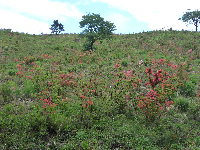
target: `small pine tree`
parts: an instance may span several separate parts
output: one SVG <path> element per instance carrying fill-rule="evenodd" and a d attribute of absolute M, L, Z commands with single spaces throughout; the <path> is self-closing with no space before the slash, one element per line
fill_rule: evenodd
<path fill-rule="evenodd" d="M 52 32 L 53 34 L 56 33 L 56 35 L 62 31 L 66 31 L 64 30 L 64 26 L 60 23 L 58 23 L 58 20 L 54 20 L 53 23 L 55 23 L 50 26 L 52 27 L 48 29 L 52 30 L 51 34 Z"/>

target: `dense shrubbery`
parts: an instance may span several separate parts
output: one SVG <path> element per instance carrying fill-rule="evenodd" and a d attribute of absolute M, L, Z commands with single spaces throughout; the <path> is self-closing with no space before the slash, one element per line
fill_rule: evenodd
<path fill-rule="evenodd" d="M 78 35 L 42 35 L 34 36 L 4 31 L 0 31 L 2 39 L 2 53 L 0 63 L 0 105 L 1 109 L 0 114 L 0 131 L 1 149 L 96 149 L 190 149 L 196 149 L 200 148 L 199 127 L 200 118 L 199 103 L 200 91 L 199 87 L 200 83 L 199 78 L 199 34 L 195 32 L 161 31 L 150 32 L 130 35 L 113 35 L 113 40 L 104 42 L 96 41 L 94 44 L 96 48 L 95 52 L 82 51 L 83 42 L 85 39 L 75 42 Z M 16 45 L 17 40 L 17 50 L 12 48 Z M 194 44 L 187 44 L 192 41 Z"/>

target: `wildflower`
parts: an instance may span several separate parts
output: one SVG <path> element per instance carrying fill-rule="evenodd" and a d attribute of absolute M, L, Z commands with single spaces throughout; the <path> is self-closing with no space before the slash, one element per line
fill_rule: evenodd
<path fill-rule="evenodd" d="M 93 104 L 93 101 L 87 100 L 89 101 L 87 101 L 90 106 L 94 105 Z"/>
<path fill-rule="evenodd" d="M 21 73 L 21 71 L 20 71 L 16 73 L 16 75 L 20 75 Z"/>
<path fill-rule="evenodd" d="M 159 62 L 160 60 L 160 64 L 164 65 L 162 64 L 167 60 L 165 59 L 160 59 Z"/>
<path fill-rule="evenodd" d="M 133 74 L 132 73 L 132 71 L 127 71 L 127 75 Z"/>
<path fill-rule="evenodd" d="M 26 76 L 27 78 L 32 79 L 32 77 L 30 76 Z"/>
<path fill-rule="evenodd" d="M 174 71 L 177 67 L 177 65 L 174 65 L 173 67 Z"/>
<path fill-rule="evenodd" d="M 87 98 L 83 95 L 81 95 L 80 98 Z"/>
<path fill-rule="evenodd" d="M 88 92 L 89 92 L 89 89 L 86 89 L 83 91 Z"/>
<path fill-rule="evenodd" d="M 189 51 L 188 49 L 188 54 L 192 52 L 192 49 L 190 49 Z"/>
<path fill-rule="evenodd" d="M 130 99 L 130 95 L 126 95 L 126 99 Z"/>
<path fill-rule="evenodd" d="M 83 107 L 87 108 L 89 107 L 85 104 L 84 103 Z"/>
<path fill-rule="evenodd" d="M 172 62 L 171 61 L 168 65 L 169 67 L 173 66 Z"/>
<path fill-rule="evenodd" d="M 173 101 L 167 101 L 166 100 L 165 105 L 168 107 L 174 103 Z"/>
<path fill-rule="evenodd" d="M 146 69 L 145 70 L 146 74 L 149 72 L 149 68 L 148 68 Z"/>
<path fill-rule="evenodd" d="M 94 89 L 93 91 L 94 95 L 98 96 L 98 95 Z"/>
<path fill-rule="evenodd" d="M 119 66 L 121 65 L 117 63 L 119 62 L 117 62 L 114 67 L 115 68 L 121 67 Z"/>
<path fill-rule="evenodd" d="M 58 104 L 52 103 L 50 101 L 50 105 L 49 106 L 53 107 L 57 105 Z"/>
<path fill-rule="evenodd" d="M 148 73 L 152 74 L 152 70 L 149 68 L 148 68 L 145 70 L 146 74 Z"/>
<path fill-rule="evenodd" d="M 161 69 L 156 72 L 159 73 L 160 73 L 164 70 Z"/>
<path fill-rule="evenodd" d="M 32 62 L 31 65 L 35 66 L 35 64 L 36 63 Z"/>

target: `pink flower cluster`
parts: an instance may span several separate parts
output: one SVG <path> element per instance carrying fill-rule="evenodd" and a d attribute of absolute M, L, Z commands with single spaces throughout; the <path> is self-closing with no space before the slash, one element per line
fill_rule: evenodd
<path fill-rule="evenodd" d="M 51 95 L 50 97 L 45 99 L 43 98 L 39 99 L 42 100 L 43 100 L 44 105 L 42 106 L 45 110 L 45 113 L 47 113 L 46 108 L 47 110 L 47 106 L 53 107 L 57 105 L 57 104 L 51 102 L 52 98 L 51 100 Z M 56 111 L 52 112 L 52 113 L 56 113 L 54 112 Z"/>

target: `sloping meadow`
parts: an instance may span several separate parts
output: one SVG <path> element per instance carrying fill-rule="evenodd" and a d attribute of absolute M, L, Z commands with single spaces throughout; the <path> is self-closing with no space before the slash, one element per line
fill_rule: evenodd
<path fill-rule="evenodd" d="M 200 37 L 198 32 L 178 31 L 153 31 L 136 34 L 118 35 L 113 35 L 112 40 L 96 41 L 94 44 L 96 49 L 92 51 L 83 51 L 83 47 L 85 39 L 76 34 L 44 35 L 32 35 L 1 30 L 0 33 L 0 108 L 0 133 L 1 149 L 110 149 L 196 149 L 200 148 L 200 78 Z"/>

